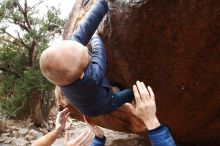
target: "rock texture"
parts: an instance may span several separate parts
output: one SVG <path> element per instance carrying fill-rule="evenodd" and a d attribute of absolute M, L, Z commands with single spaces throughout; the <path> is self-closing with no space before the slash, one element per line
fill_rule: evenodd
<path fill-rule="evenodd" d="M 210 145 L 220 145 L 219 135 L 220 125 L 220 48 L 220 1 L 216 0 L 169 0 L 109 0 L 109 4 L 110 10 L 104 22 L 102 31 L 107 50 L 108 61 L 107 78 L 114 84 L 123 87 L 130 87 L 137 80 L 143 81 L 147 84 L 152 86 L 156 94 L 156 99 L 158 110 L 158 116 L 161 122 L 168 124 L 172 130 L 176 140 L 183 145 Z M 141 128 L 129 120 L 133 118 L 123 108 L 111 115 L 100 118 L 97 123 L 113 129 L 136 132 Z M 85 1 L 78 1 L 74 7 L 72 17 L 66 25 L 64 38 L 68 38 L 72 31 L 77 25 L 76 21 L 80 20 L 84 11 L 94 1 L 83 0 Z M 73 109 L 73 114 L 77 115 Z"/>

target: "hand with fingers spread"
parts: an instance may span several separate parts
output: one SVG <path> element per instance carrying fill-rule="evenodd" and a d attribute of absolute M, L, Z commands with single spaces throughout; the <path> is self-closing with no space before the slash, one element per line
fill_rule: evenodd
<path fill-rule="evenodd" d="M 69 134 L 70 133 L 66 132 L 65 137 L 65 142 L 64 140 L 65 146 L 87 146 L 91 144 L 92 139 L 94 135 L 91 130 L 88 129 L 82 133 L 77 137 L 74 139 L 70 140 Z"/>
<path fill-rule="evenodd" d="M 57 130 L 60 132 L 65 128 L 66 122 L 67 119 L 70 113 L 69 113 L 67 108 L 65 108 L 65 109 L 58 113 L 57 116 L 55 124 L 56 125 L 55 128 Z"/>
<path fill-rule="evenodd" d="M 65 127 L 66 122 L 67 118 L 69 115 L 68 109 L 67 108 L 57 114 L 56 122 L 56 126 L 55 129 L 50 132 L 42 137 L 41 137 L 32 143 L 32 146 L 49 146 L 53 144 L 54 142 L 59 136 L 62 131 Z"/>
<path fill-rule="evenodd" d="M 146 89 L 145 83 L 138 81 L 137 80 L 136 85 L 133 85 L 133 90 L 135 98 L 136 104 L 134 107 L 131 103 L 126 103 L 125 106 L 135 115 L 141 119 L 145 124 L 148 130 L 154 129 L 160 126 L 160 124 L 156 116 L 156 110 L 155 97 L 153 91 L 149 85 Z"/>

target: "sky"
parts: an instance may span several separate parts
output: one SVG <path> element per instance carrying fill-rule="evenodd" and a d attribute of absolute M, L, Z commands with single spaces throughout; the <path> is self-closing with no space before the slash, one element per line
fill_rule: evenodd
<path fill-rule="evenodd" d="M 67 18 L 67 17 L 69 14 L 76 0 L 27 0 L 27 2 L 29 6 L 33 6 L 35 4 L 40 3 L 38 2 L 43 1 L 43 4 L 42 2 L 39 8 L 40 8 L 40 13 L 42 14 L 46 12 L 47 8 L 46 6 L 48 5 L 49 6 L 55 6 L 56 8 L 60 8 L 61 10 L 61 17 L 63 18 Z M 17 0 L 22 4 L 24 4 L 24 0 Z M 0 0 L 0 4 L 2 1 L 4 0 Z"/>
<path fill-rule="evenodd" d="M 41 14 L 38 15 L 42 15 L 46 13 L 47 11 L 47 6 L 55 6 L 56 8 L 60 8 L 61 12 L 61 16 L 59 17 L 64 18 L 68 18 L 69 14 L 71 11 L 74 4 L 76 0 L 44 0 L 44 2 L 40 5 L 39 9 Z M 50 44 L 48 45 L 53 45 L 62 40 L 62 36 L 58 36 L 56 37 L 48 43 Z M 35 4 L 41 1 L 39 0 L 27 0 L 28 3 L 35 3 Z"/>
<path fill-rule="evenodd" d="M 47 10 L 47 6 L 46 8 L 47 4 L 49 6 L 55 6 L 56 8 L 60 8 L 61 12 L 61 18 L 67 18 L 74 4 L 74 2 L 77 0 L 43 0 L 44 2 L 40 5 L 39 9 L 40 7 L 40 13 L 45 13 Z M 39 0 L 27 0 L 28 3 L 32 5 L 33 4 L 35 4 L 41 1 Z"/>
<path fill-rule="evenodd" d="M 44 1 L 39 5 L 38 9 L 39 7 L 39 13 L 37 14 L 39 17 L 44 15 L 45 14 L 46 14 L 48 8 L 47 6 L 51 7 L 52 6 L 57 7 L 55 8 L 60 8 L 61 13 L 60 17 L 64 19 L 67 18 L 68 18 L 69 14 L 71 11 L 74 4 L 76 0 L 27 0 L 27 3 L 29 7 L 33 6 L 41 1 Z M 18 29 L 18 27 L 11 25 L 10 26 L 7 30 L 9 33 L 15 36 L 16 36 L 16 32 Z M 23 7 L 24 3 L 24 0 L 19 0 L 20 3 Z M 0 0 L 1 3 L 2 0 Z M 59 37 L 58 39 L 60 39 Z"/>

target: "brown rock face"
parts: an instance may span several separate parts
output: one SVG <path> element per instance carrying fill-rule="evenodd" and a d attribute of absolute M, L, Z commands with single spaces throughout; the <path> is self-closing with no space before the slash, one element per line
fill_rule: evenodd
<path fill-rule="evenodd" d="M 124 87 L 131 87 L 137 79 L 143 81 L 147 84 L 152 86 L 155 92 L 158 111 L 157 113 L 161 122 L 169 125 L 177 142 L 188 145 L 209 145 L 211 146 L 220 145 L 219 135 L 220 127 L 220 0 L 214 0 L 137 0 L 109 0 L 109 11 L 103 25 L 103 39 L 106 45 L 107 53 L 107 67 L 107 78 L 114 84 Z M 136 133 L 144 130 L 143 125 L 128 113 L 125 109 L 121 108 L 110 115 L 101 117 L 96 120 L 97 124 L 116 130 L 124 131 L 128 131 Z M 68 38 L 78 20 L 74 17 L 67 23 L 64 38 Z M 81 16 L 85 7 L 81 5 L 82 3 L 78 1 L 73 9 L 72 16 Z M 86 10 L 93 1 L 89 1 L 88 5 L 86 5 Z M 79 115 L 73 109 L 73 115 Z M 74 118 L 82 118 L 74 116 Z M 86 4 L 87 1 L 82 1 Z"/>
<path fill-rule="evenodd" d="M 135 117 L 130 113 L 123 107 L 122 107 L 117 110 L 113 112 L 109 115 L 105 115 L 96 117 L 91 117 L 91 121 L 95 123 L 100 126 L 111 129 L 119 131 L 126 132 L 140 133 L 145 132 L 145 128 L 141 120 L 140 120 Z M 84 122 L 82 114 L 77 111 L 74 107 L 69 104 L 67 100 L 60 91 L 61 90 L 57 87 L 56 86 L 55 92 L 57 99 L 58 103 L 57 104 L 60 109 L 65 108 L 69 108 L 71 112 L 71 116 L 76 119 L 78 119 Z"/>

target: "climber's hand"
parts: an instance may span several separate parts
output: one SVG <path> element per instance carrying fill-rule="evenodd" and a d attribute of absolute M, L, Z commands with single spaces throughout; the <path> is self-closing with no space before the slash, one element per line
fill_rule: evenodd
<path fill-rule="evenodd" d="M 135 106 L 131 105 L 133 104 L 127 103 L 125 105 L 131 112 L 142 120 L 149 131 L 150 130 L 156 128 L 160 126 L 160 124 L 156 116 L 156 110 L 155 97 L 153 92 L 150 86 L 149 86 L 146 88 L 145 84 L 142 82 L 137 81 L 135 86 L 134 84 L 133 87 L 133 88 L 136 104 Z"/>
<path fill-rule="evenodd" d="M 57 116 L 55 124 L 56 125 L 55 128 L 57 130 L 60 132 L 65 128 L 67 117 L 68 117 L 70 113 L 69 113 L 67 108 L 65 108 L 65 109 L 58 113 Z"/>
<path fill-rule="evenodd" d="M 87 146 L 91 144 L 92 139 L 94 135 L 91 130 L 88 129 L 85 131 L 77 137 L 74 139 L 70 140 L 69 135 L 69 134 L 70 133 L 66 132 L 65 137 L 65 142 L 64 140 L 65 146 Z"/>
<path fill-rule="evenodd" d="M 89 117 L 83 116 L 85 121 L 87 125 L 96 136 L 100 138 L 104 138 L 104 131 L 96 125 L 92 123 L 89 119 Z"/>

